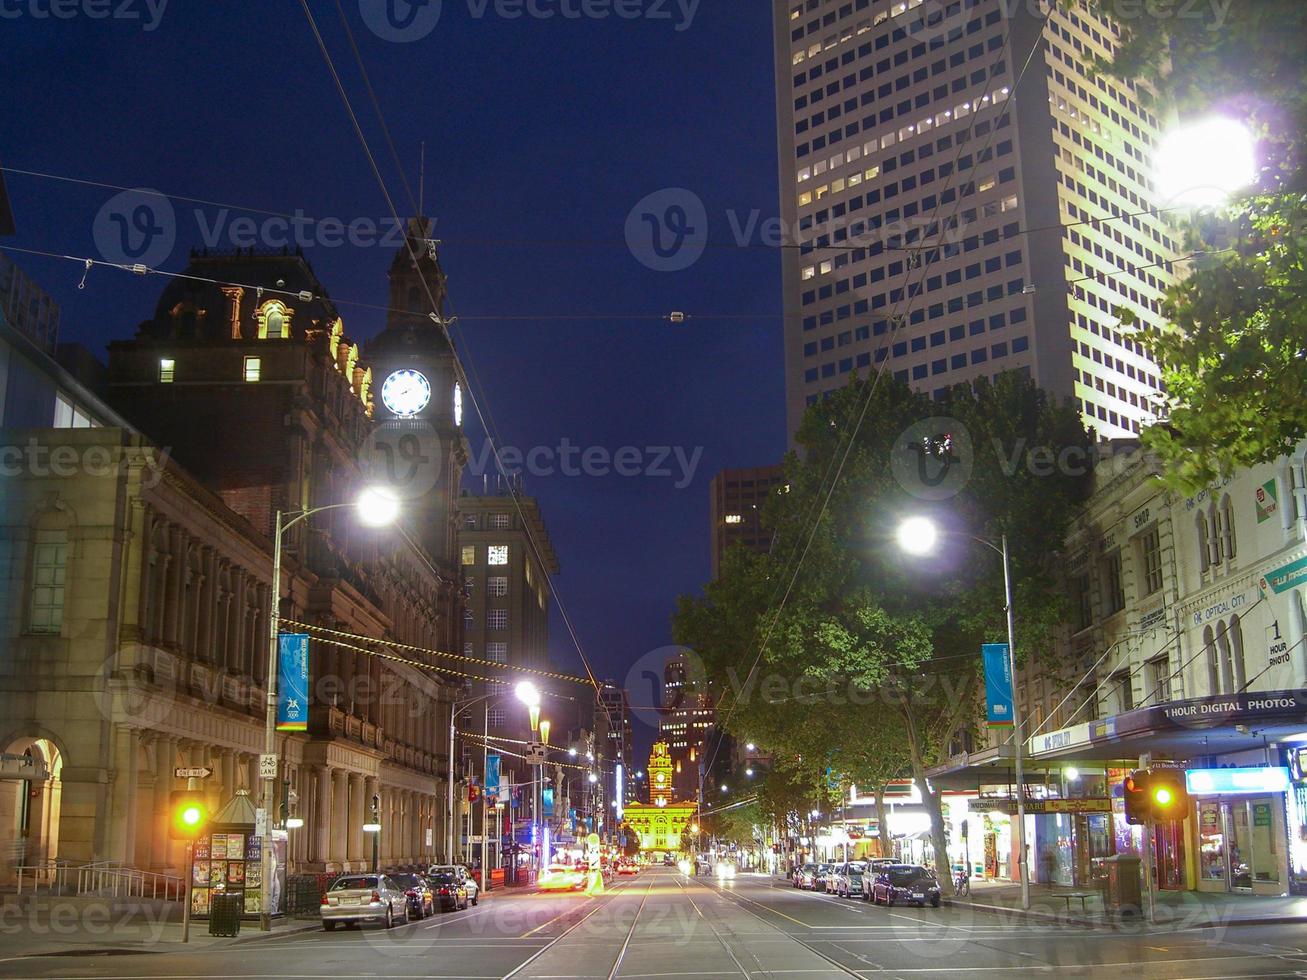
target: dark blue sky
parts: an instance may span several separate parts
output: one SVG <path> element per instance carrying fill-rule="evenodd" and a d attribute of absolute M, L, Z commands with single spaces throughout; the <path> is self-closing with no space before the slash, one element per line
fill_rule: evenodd
<path fill-rule="evenodd" d="M 670 642 L 669 617 L 676 594 L 697 589 L 709 574 L 708 482 L 718 468 L 774 462 L 785 448 L 778 253 L 772 248 L 734 248 L 727 213 L 777 215 L 771 28 L 766 0 L 702 3 L 687 27 L 677 0 L 635 2 L 633 10 L 666 9 L 672 19 L 506 19 L 477 0 L 445 0 L 435 30 L 415 43 L 385 42 L 363 22 L 358 0 L 342 0 L 398 150 L 415 185 L 419 141 L 427 141 L 427 211 L 435 216 L 464 356 L 476 367 L 504 442 L 525 450 L 535 446 L 678 447 L 689 457 L 703 447 L 692 482 L 677 490 L 677 476 L 527 477 L 527 491 L 539 497 L 564 571 L 557 581 L 582 641 L 600 672 L 620 678 L 641 654 Z M 144 0 L 132 4 L 141 20 L 33 18 L 25 1 L 20 18 L 3 22 L 6 53 L 0 71 L 9 99 L 0 123 L 0 163 L 13 167 L 275 211 L 341 219 L 383 218 L 388 212 L 300 7 L 294 0 L 218 4 L 171 0 L 154 30 Z M 80 292 L 74 263 L 13 255 L 64 307 L 63 339 L 102 349 L 150 314 L 164 280 L 96 268 Z M 115 191 L 7 173 L 19 228 L 14 246 L 98 257 L 94 219 Z M 687 188 L 706 205 L 711 245 L 692 267 L 676 272 L 650 271 L 625 245 L 626 218 L 638 200 L 668 186 Z M 334 298 L 383 305 L 390 249 L 318 246 L 305 252 Z M 400 209 L 405 198 L 332 2 L 310 2 Z M 174 200 L 178 244 L 160 267 L 180 271 L 202 228 L 225 221 L 220 209 Z M 342 304 L 347 332 L 363 340 L 379 330 L 384 314 Z M 632 318 L 675 311 L 751 316 L 674 324 Z M 558 662 L 580 668 L 557 615 L 551 646 Z M 580 0 L 539 0 L 538 8 L 580 7 Z"/>

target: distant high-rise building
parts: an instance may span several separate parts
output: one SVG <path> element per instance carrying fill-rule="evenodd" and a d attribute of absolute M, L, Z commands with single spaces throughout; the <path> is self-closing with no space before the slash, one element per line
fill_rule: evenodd
<path fill-rule="evenodd" d="M 458 538 L 463 578 L 468 597 L 465 612 L 464 655 L 505 665 L 504 676 L 510 676 L 514 667 L 547 668 L 549 601 L 547 575 L 559 572 L 559 566 L 536 499 L 508 490 L 500 493 L 477 497 L 465 491 L 459 499 L 460 524 Z M 490 703 L 488 719 L 479 719 L 493 731 L 525 738 L 529 725 L 526 714 L 511 696 Z M 564 718 L 558 717 L 558 735 L 565 735 Z M 543 712 L 547 716 L 556 714 L 551 702 Z M 508 681 L 496 682 L 508 694 Z M 549 682 L 539 681 L 540 687 L 549 687 Z"/>
<path fill-rule="evenodd" d="M 715 709 L 710 695 L 696 687 L 683 654 L 676 654 L 669 658 L 664 669 L 664 705 L 660 711 L 659 738 L 667 743 L 672 767 L 673 795 L 678 799 L 698 799 L 701 767 L 706 764 L 705 751 L 709 746 L 715 723 Z"/>
<path fill-rule="evenodd" d="M 50 296 L 4 254 L 0 254 L 0 311 L 11 326 L 23 333 L 45 352 L 53 353 L 56 346 L 60 320 L 60 309 Z M 0 210 L 5 203 L 0 199 Z M 0 198 L 4 191 L 0 187 Z"/>
<path fill-rule="evenodd" d="M 719 576 L 722 559 L 728 547 L 739 544 L 756 551 L 767 552 L 771 547 L 772 532 L 762 523 L 761 512 L 764 503 L 771 494 L 782 490 L 785 485 L 783 467 L 779 465 L 748 469 L 726 469 L 715 475 L 710 485 L 712 538 L 711 569 L 714 580 Z"/>
<path fill-rule="evenodd" d="M 1157 323 L 1178 245 L 1162 217 L 1148 173 L 1160 123 L 1142 104 L 1137 84 L 1091 73 L 1092 60 L 1113 56 L 1120 36 L 1115 25 L 1079 6 L 962 0 L 945 4 L 908 0 L 774 0 L 782 220 L 800 247 L 783 250 L 787 423 L 792 436 L 807 406 L 849 382 L 881 369 L 938 398 L 952 385 L 1009 370 L 1023 371 L 1051 393 L 1070 398 L 1103 438 L 1130 437 L 1155 417 L 1152 403 L 1160 390 L 1158 371 L 1112 311 L 1127 306 L 1145 323 Z"/>
<path fill-rule="evenodd" d="M 623 769 L 623 804 L 635 799 L 635 772 L 637 764 L 633 754 L 633 729 L 628 695 L 626 690 L 612 681 L 604 681 L 597 695 L 599 702 L 597 714 L 603 713 L 606 723 L 606 736 L 607 744 L 603 754 L 611 766 L 621 763 Z"/>
<path fill-rule="evenodd" d="M 3 177 L 4 172 L 0 171 L 0 235 L 14 235 L 16 230 L 13 215 Z"/>

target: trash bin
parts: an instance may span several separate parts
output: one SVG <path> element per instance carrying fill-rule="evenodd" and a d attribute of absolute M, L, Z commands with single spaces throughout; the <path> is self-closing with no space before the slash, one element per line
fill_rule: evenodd
<path fill-rule="evenodd" d="M 1094 863 L 1102 867 L 1105 873 L 1104 907 L 1106 911 L 1121 914 L 1140 914 L 1142 906 L 1142 897 L 1140 876 L 1141 862 L 1139 858 L 1131 855 L 1116 855 L 1111 857 L 1096 859 Z"/>
<path fill-rule="evenodd" d="M 209 936 L 235 937 L 239 934 L 244 903 L 242 892 L 215 892 L 211 900 L 209 918 Z"/>

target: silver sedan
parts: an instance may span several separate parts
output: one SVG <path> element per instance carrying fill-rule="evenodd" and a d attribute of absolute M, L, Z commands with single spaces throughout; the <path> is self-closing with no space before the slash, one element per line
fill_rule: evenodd
<path fill-rule="evenodd" d="M 382 923 L 388 929 L 398 921 L 408 923 L 408 904 L 404 889 L 386 875 L 368 874 L 355 874 L 338 877 L 323 895 L 320 904 L 321 920 L 325 930 L 331 931 L 339 923 L 356 923 L 371 922 Z"/>

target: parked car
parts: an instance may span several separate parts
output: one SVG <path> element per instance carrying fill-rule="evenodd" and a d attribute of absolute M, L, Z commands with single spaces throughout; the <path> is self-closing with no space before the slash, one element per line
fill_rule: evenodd
<path fill-rule="evenodd" d="M 817 866 L 812 863 L 808 863 L 795 870 L 793 880 L 793 884 L 795 888 L 804 889 L 812 889 Z"/>
<path fill-rule="evenodd" d="M 890 906 L 900 903 L 923 906 L 928 903 L 933 907 L 939 907 L 941 899 L 941 889 L 933 873 L 923 866 L 894 864 L 883 868 L 875 877 L 872 887 L 871 901 L 878 904 L 882 902 Z"/>
<path fill-rule="evenodd" d="M 892 859 L 884 858 L 876 858 L 864 862 L 866 866 L 862 878 L 862 898 L 867 901 L 871 901 L 871 889 L 877 875 L 886 868 L 898 863 Z"/>
<path fill-rule="evenodd" d="M 811 889 L 815 891 L 826 891 L 826 882 L 829 876 L 833 866 L 828 863 L 821 863 L 817 865 L 812 880 Z"/>
<path fill-rule="evenodd" d="M 634 875 L 638 873 L 639 869 L 639 865 L 633 860 L 623 860 L 618 863 L 617 870 L 618 875 Z"/>
<path fill-rule="evenodd" d="M 478 904 L 479 896 L 479 885 L 466 866 L 458 864 L 449 864 L 447 865 L 433 865 L 429 870 L 428 875 L 443 874 L 453 874 L 465 886 L 468 893 L 470 904 L 474 906 Z"/>
<path fill-rule="evenodd" d="M 434 897 L 429 883 L 424 877 L 415 873 L 399 873 L 389 875 L 392 881 L 404 891 L 407 900 L 409 915 L 420 920 L 434 913 Z"/>
<path fill-rule="evenodd" d="M 434 900 L 442 911 L 455 911 L 468 908 L 469 903 L 469 897 L 465 882 L 460 880 L 456 875 L 450 872 L 442 872 L 429 875 L 427 879 L 434 894 Z"/>
<path fill-rule="evenodd" d="M 388 929 L 397 921 L 408 922 L 408 902 L 404 890 L 386 875 L 361 874 L 341 876 L 335 879 L 322 897 L 320 905 L 320 917 L 325 930 L 330 931 L 339 923 L 381 922 Z"/>
<path fill-rule="evenodd" d="M 866 863 L 859 861 L 853 861 L 835 866 L 827 880 L 827 892 L 842 897 L 848 898 L 855 895 L 861 898 L 862 890 L 862 878 Z"/>

